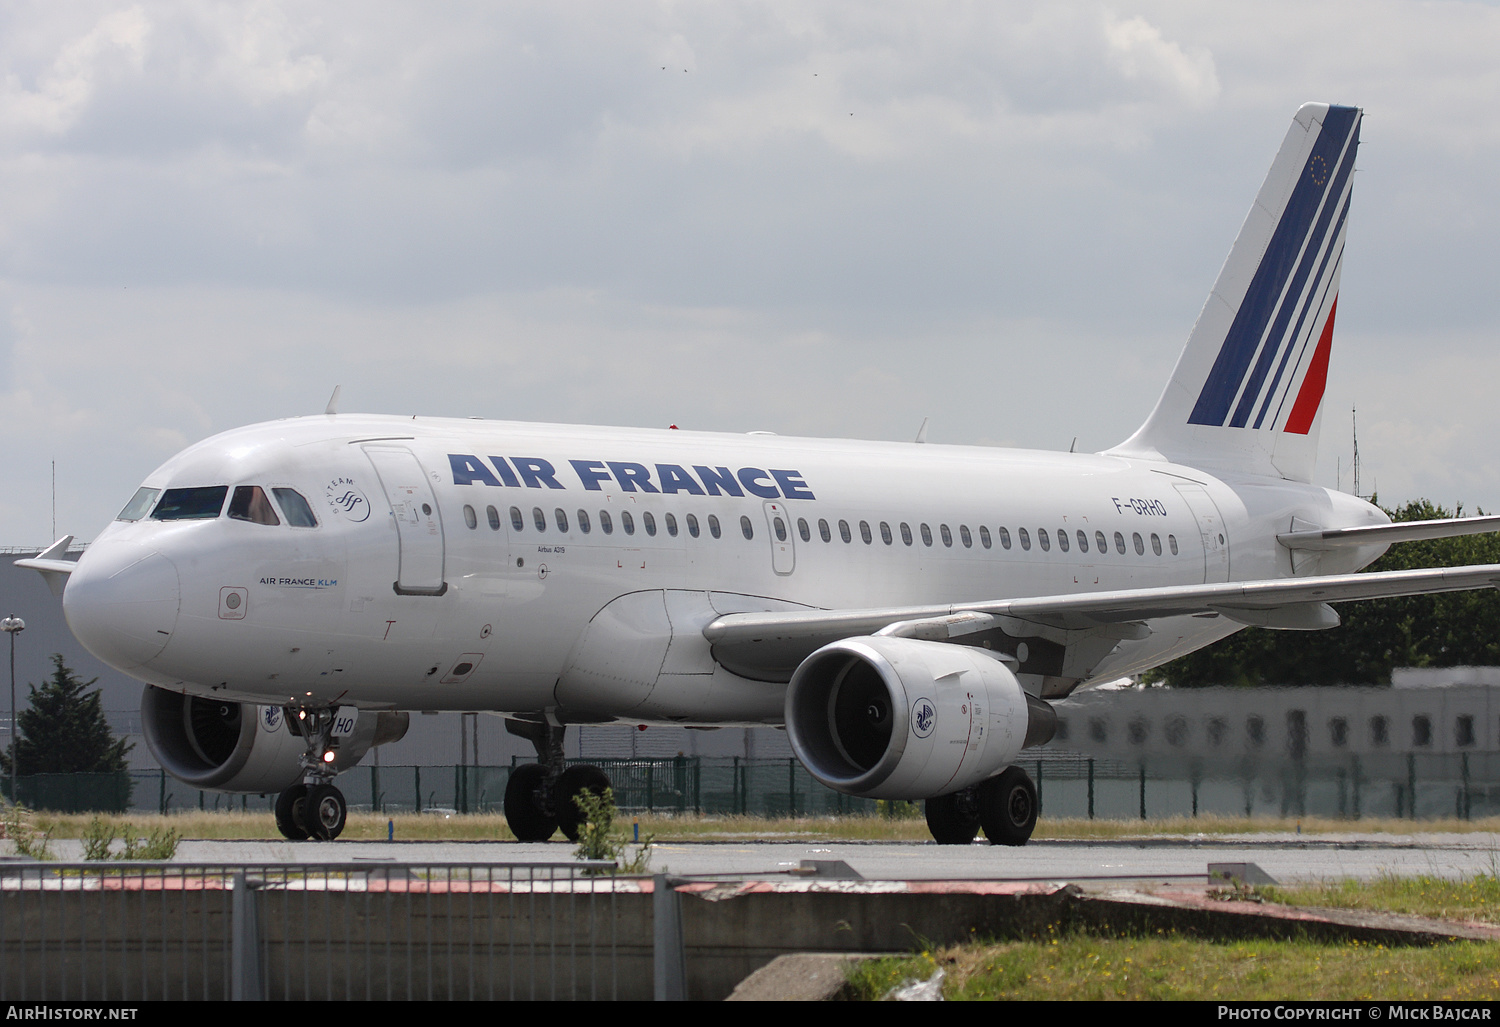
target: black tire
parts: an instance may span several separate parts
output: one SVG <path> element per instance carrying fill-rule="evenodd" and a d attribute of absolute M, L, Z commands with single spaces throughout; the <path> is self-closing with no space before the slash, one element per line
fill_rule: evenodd
<path fill-rule="evenodd" d="M 504 808 L 507 824 L 519 842 L 543 842 L 549 840 L 557 827 L 556 819 L 542 807 L 541 793 L 546 777 L 546 768 L 539 763 L 521 765 L 512 772 L 505 791 Z"/>
<path fill-rule="evenodd" d="M 966 789 L 959 792 L 927 799 L 925 803 L 926 820 L 931 834 L 939 845 L 966 845 L 972 843 L 980 828 L 980 820 L 977 810 L 977 798 L 974 789 Z"/>
<path fill-rule="evenodd" d="M 302 811 L 301 821 L 311 838 L 328 841 L 334 840 L 343 832 L 347 819 L 347 804 L 340 790 L 330 783 L 310 787 Z"/>
<path fill-rule="evenodd" d="M 1012 765 L 999 775 L 980 784 L 977 795 L 980 824 L 990 843 L 1017 846 L 1026 844 L 1034 830 L 1038 813 L 1038 801 L 1035 785 L 1023 769 Z"/>
<path fill-rule="evenodd" d="M 297 784 L 279 793 L 275 805 L 275 822 L 280 833 L 289 840 L 307 840 L 310 835 L 302 823 L 302 813 L 309 787 L 304 784 Z"/>
<path fill-rule="evenodd" d="M 580 764 L 567 767 L 556 783 L 554 795 L 558 826 L 570 842 L 578 842 L 584 815 L 574 800 L 577 796 L 586 791 L 599 796 L 612 785 L 608 776 L 596 766 Z"/>

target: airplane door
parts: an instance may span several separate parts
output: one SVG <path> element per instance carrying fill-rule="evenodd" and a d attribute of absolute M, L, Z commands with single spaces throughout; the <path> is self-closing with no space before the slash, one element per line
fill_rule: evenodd
<path fill-rule="evenodd" d="M 1176 489 L 1193 514 L 1200 535 L 1204 557 L 1204 583 L 1227 581 L 1229 576 L 1229 550 L 1224 522 L 1215 504 L 1204 488 L 1194 485 L 1175 484 Z"/>
<path fill-rule="evenodd" d="M 795 564 L 795 554 L 792 521 L 783 504 L 776 501 L 766 501 L 764 507 L 772 550 L 773 571 L 780 575 L 788 575 L 793 572 Z"/>
<path fill-rule="evenodd" d="M 424 470 L 415 455 L 403 446 L 364 446 L 364 450 L 372 463 L 390 504 L 397 528 L 399 553 L 398 572 L 395 590 L 399 595 L 442 595 L 447 588 L 444 578 L 444 536 L 436 499 Z"/>

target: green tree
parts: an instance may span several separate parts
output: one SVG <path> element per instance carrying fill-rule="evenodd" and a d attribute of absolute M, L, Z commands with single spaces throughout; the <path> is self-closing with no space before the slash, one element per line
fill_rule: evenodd
<path fill-rule="evenodd" d="M 1215 685 L 1388 684 L 1392 668 L 1500 664 L 1500 591 L 1488 589 L 1338 604 L 1342 626 L 1327 631 L 1303 632 L 1248 628 L 1220 642 L 1161 667 L 1151 678 L 1180 688 Z M 1487 534 L 1398 543 L 1367 569 L 1377 571 L 1500 563 L 1500 534 Z M 1462 506 L 1450 512 L 1426 500 L 1416 500 L 1388 513 L 1394 522 L 1463 516 Z"/>
<path fill-rule="evenodd" d="M 51 678 L 40 687 L 30 685 L 29 706 L 17 715 L 21 734 L 16 746 L 18 775 L 88 772 L 123 772 L 126 768 L 125 756 L 134 744 L 114 739 L 104 716 L 99 691 L 90 691 L 98 679 L 82 682 L 65 663 L 61 654 L 53 654 L 54 671 Z M 10 755 L 8 746 L 0 756 L 0 768 L 7 777 L 10 773 Z"/>

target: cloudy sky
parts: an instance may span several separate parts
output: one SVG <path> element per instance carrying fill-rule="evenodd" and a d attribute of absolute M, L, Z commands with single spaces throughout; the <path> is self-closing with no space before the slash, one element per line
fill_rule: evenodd
<path fill-rule="evenodd" d="M 1349 489 L 1349 408 L 1358 405 L 1364 492 L 1500 509 L 1500 199 L 1500 7 L 1482 3 L 823 3 L 193 3 L 11 3 L 0 6 L 0 546 L 51 539 L 50 461 L 57 460 L 57 530 L 92 539 L 151 469 L 186 444 L 242 423 L 321 411 L 337 383 L 347 410 L 907 439 L 929 415 L 931 441 L 1090 450 L 1117 444 L 1148 414 L 1296 108 L 1307 99 L 1356 104 L 1366 111 L 1323 433 L 1319 480 Z"/>

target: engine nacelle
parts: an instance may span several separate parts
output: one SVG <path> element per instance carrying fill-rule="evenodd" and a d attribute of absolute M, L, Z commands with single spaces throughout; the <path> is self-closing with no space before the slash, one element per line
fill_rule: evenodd
<path fill-rule="evenodd" d="M 948 794 L 992 777 L 1013 762 L 1024 747 L 1049 741 L 1057 719 L 1049 705 L 1024 693 L 1011 669 L 983 649 L 898 637 L 872 636 L 844 639 L 817 650 L 796 669 L 786 693 L 785 720 L 793 751 L 815 778 L 836 790 L 868 798 L 919 799 Z"/>
<path fill-rule="evenodd" d="M 291 730 L 281 707 L 249 705 L 187 695 L 148 685 L 142 696 L 142 728 L 149 749 L 168 773 L 194 787 L 223 791 L 263 794 L 279 792 L 303 780 L 299 758 L 305 750 L 305 739 Z M 344 706 L 343 713 L 358 716 L 351 733 L 336 738 L 334 769 L 340 772 L 356 765 L 371 747 L 403 738 L 410 721 L 407 713 L 357 711 Z"/>

